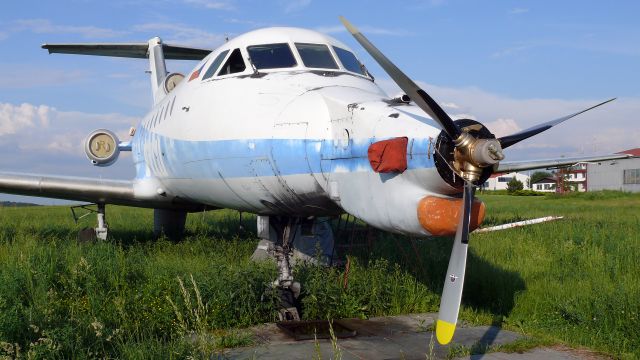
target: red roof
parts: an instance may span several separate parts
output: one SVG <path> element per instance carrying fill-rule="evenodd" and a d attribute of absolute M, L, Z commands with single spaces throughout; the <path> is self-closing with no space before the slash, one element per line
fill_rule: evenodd
<path fill-rule="evenodd" d="M 628 154 L 634 156 L 640 157 L 640 148 L 633 148 L 635 149 L 631 149 L 619 152 L 618 154 Z"/>

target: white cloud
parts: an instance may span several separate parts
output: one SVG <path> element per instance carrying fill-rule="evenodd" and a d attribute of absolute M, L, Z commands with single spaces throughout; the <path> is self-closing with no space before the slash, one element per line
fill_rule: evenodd
<path fill-rule="evenodd" d="M 281 1 L 285 13 L 289 13 L 301 10 L 305 8 L 310 5 L 312 1 L 310 0 L 283 0 L 285 1 Z"/>
<path fill-rule="evenodd" d="M 20 131 L 26 128 L 35 128 L 38 124 L 44 127 L 49 126 L 49 113 L 53 109 L 45 105 L 36 106 L 26 103 L 19 105 L 14 105 L 6 103 L 0 103 L 0 136 L 15 134 Z"/>
<path fill-rule="evenodd" d="M 93 26 L 83 26 L 61 25 L 55 24 L 46 19 L 24 19 L 20 20 L 16 20 L 12 25 L 12 31 L 28 31 L 36 33 L 59 34 L 74 34 L 79 35 L 85 38 L 114 38 L 128 33 L 124 31 L 117 31 L 112 29 Z"/>
<path fill-rule="evenodd" d="M 46 86 L 55 86 L 72 83 L 77 83 L 86 80 L 89 76 L 89 72 L 82 70 L 71 70 L 55 69 L 43 67 L 37 67 L 20 64 L 4 64 L 0 63 L 0 89 L 21 89 Z"/>
<path fill-rule="evenodd" d="M 545 132 L 506 149 L 508 160 L 555 158 L 561 156 L 575 156 L 595 154 L 613 153 L 640 146 L 640 129 L 637 125 L 637 115 L 640 111 L 640 97 L 620 98 L 620 99 L 580 115 Z M 519 99 L 491 92 L 475 87 L 452 88 L 427 84 L 423 82 L 416 82 L 435 99 L 441 102 L 458 104 L 466 117 L 472 116 L 485 125 L 499 136 L 505 135 L 585 109 L 602 101 L 602 99 L 563 99 L 537 98 Z M 389 94 L 397 93 L 400 89 L 389 79 L 377 79 L 376 82 Z"/>
<path fill-rule="evenodd" d="M 460 109 L 460 106 L 454 103 L 450 102 L 442 102 L 444 103 L 440 103 L 440 104 L 443 108 L 454 109 Z"/>
<path fill-rule="evenodd" d="M 248 20 L 244 19 L 234 18 L 228 18 L 223 21 L 233 24 L 238 24 L 247 25 L 254 28 L 261 27 L 281 26 L 283 25 L 278 25 L 261 21 Z"/>
<path fill-rule="evenodd" d="M 84 154 L 83 143 L 86 136 L 95 129 L 104 128 L 114 131 L 124 140 L 128 140 L 126 133 L 129 127 L 137 122 L 137 118 L 118 114 L 98 114 L 70 111 L 61 111 L 46 105 L 0 103 L 0 154 L 0 171 L 91 177 L 99 177 L 115 179 L 131 179 L 135 173 L 130 153 L 123 153 L 118 161 L 112 166 L 101 168 L 91 165 Z M 5 194 L 0 194 L 0 198 L 6 198 Z"/>
<path fill-rule="evenodd" d="M 519 45 L 496 51 L 490 55 L 493 58 L 499 58 L 513 55 L 520 52 L 527 50 L 533 47 L 532 45 Z"/>
<path fill-rule="evenodd" d="M 516 14 L 523 14 L 529 12 L 530 9 L 526 8 L 514 8 L 509 11 L 510 14 L 518 15 Z"/>
<path fill-rule="evenodd" d="M 455 120 L 462 119 L 466 119 L 477 120 L 475 116 L 471 114 L 465 113 L 461 113 L 457 114 L 453 114 L 449 116 Z"/>
<path fill-rule="evenodd" d="M 82 155 L 82 144 L 85 137 L 96 128 L 105 127 L 117 132 L 124 132 L 132 125 L 136 123 L 137 118 L 118 114 L 97 114 L 69 111 L 60 111 L 55 108 L 45 105 L 34 105 L 26 103 L 19 105 L 7 103 L 0 103 L 0 145 L 12 144 L 17 148 L 31 152 L 40 152 L 45 153 L 51 151 L 75 155 Z M 14 154 L 15 157 L 21 154 Z"/>
<path fill-rule="evenodd" d="M 515 120 L 510 118 L 500 118 L 494 121 L 486 122 L 485 125 L 496 137 L 500 137 L 508 135 L 513 134 L 521 130 Z"/>
<path fill-rule="evenodd" d="M 132 27 L 136 31 L 150 33 L 157 35 L 162 35 L 164 42 L 175 43 L 182 45 L 197 46 L 213 49 L 221 44 L 225 41 L 225 35 L 221 34 L 207 32 L 201 29 L 187 26 L 182 24 L 166 23 L 146 23 Z"/>
<path fill-rule="evenodd" d="M 377 35 L 398 36 L 406 36 L 411 34 L 408 31 L 399 29 L 388 29 L 380 27 L 376 27 L 364 25 L 365 26 L 358 26 L 358 28 L 365 36 L 369 34 Z M 341 25 L 337 25 L 333 26 L 324 26 L 316 27 L 315 30 L 322 33 L 329 34 L 333 34 L 346 32 L 346 28 Z"/>
<path fill-rule="evenodd" d="M 208 9 L 221 10 L 232 10 L 235 8 L 231 2 L 229 1 L 206 0 L 182 0 L 187 4 L 203 7 Z"/>

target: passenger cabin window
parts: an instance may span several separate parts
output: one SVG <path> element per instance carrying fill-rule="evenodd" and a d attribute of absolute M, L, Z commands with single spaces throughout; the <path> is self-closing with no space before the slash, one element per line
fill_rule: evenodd
<path fill-rule="evenodd" d="M 343 49 L 335 46 L 333 46 L 334 50 L 343 66 L 349 71 L 357 73 L 366 76 L 366 72 L 361 64 L 357 59 L 354 54 L 349 51 Z"/>
<path fill-rule="evenodd" d="M 222 62 L 225 58 L 229 51 L 230 50 L 226 50 L 222 52 L 221 52 L 214 60 L 204 75 L 202 79 L 203 80 L 207 79 L 213 76 Z"/>
<path fill-rule="evenodd" d="M 290 47 L 287 43 L 277 43 L 275 44 L 270 44 L 251 46 L 247 48 L 249 54 L 250 60 L 258 70 L 263 69 L 286 68 L 297 66 L 297 64 Z"/>
<path fill-rule="evenodd" d="M 246 69 L 246 66 L 243 59 L 241 54 L 240 49 L 235 49 L 231 54 L 228 59 L 219 72 L 218 75 L 224 75 L 242 72 Z"/>
<path fill-rule="evenodd" d="M 305 66 L 311 68 L 338 69 L 338 66 L 329 50 L 328 46 L 321 44 L 295 43 L 295 45 L 300 55 Z"/>

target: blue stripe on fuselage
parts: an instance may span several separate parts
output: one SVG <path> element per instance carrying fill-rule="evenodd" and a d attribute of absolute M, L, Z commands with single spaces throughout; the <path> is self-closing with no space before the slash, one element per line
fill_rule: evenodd
<path fill-rule="evenodd" d="M 197 141 L 175 140 L 144 129 L 133 143 L 133 153 L 138 177 L 145 177 L 145 161 L 141 158 L 143 142 L 159 142 L 163 153 L 162 162 L 169 178 L 190 178 L 195 179 L 248 177 L 263 176 L 308 174 L 321 170 L 325 173 L 373 171 L 368 160 L 367 154 L 370 143 L 385 139 L 363 139 L 356 142 L 351 141 L 348 147 L 343 147 L 332 140 L 276 139 L 256 139 Z M 433 148 L 429 138 L 414 138 L 409 141 L 407 153 L 408 169 L 430 168 L 434 166 L 433 157 L 427 153 Z M 147 164 L 153 172 L 153 164 Z"/>

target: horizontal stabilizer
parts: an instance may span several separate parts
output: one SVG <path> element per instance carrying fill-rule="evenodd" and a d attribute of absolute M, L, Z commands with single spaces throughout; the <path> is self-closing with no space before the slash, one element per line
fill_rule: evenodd
<path fill-rule="evenodd" d="M 612 155 L 590 156 L 586 157 L 562 158 L 541 160 L 523 161 L 501 162 L 495 171 L 500 173 L 548 168 L 554 168 L 570 166 L 583 162 L 596 162 L 621 159 L 634 157 L 628 154 L 610 154 Z"/>
<path fill-rule="evenodd" d="M 45 44 L 41 47 L 51 53 L 74 54 L 85 55 L 136 58 L 148 58 L 149 43 L 144 43 L 88 43 L 66 44 Z M 165 59 L 180 60 L 201 60 L 209 54 L 212 50 L 189 47 L 177 46 L 162 44 L 163 51 Z"/>

